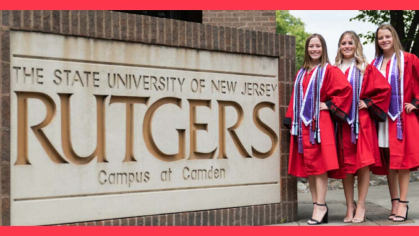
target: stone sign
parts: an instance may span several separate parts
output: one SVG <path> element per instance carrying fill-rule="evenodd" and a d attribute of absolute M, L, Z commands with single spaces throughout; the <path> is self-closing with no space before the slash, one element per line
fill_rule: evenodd
<path fill-rule="evenodd" d="M 28 32 L 12 31 L 10 36 L 11 70 L 11 225 L 28 225 L 53 224 L 230 207 L 260 204 L 276 203 L 280 200 L 279 173 L 278 58 L 178 48 Z"/>

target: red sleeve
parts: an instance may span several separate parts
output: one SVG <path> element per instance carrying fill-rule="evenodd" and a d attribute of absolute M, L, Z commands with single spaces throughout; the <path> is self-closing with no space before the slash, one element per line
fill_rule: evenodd
<path fill-rule="evenodd" d="M 340 70 L 340 69 L 334 66 L 328 66 L 324 80 L 322 90 L 325 89 L 325 90 L 327 96 L 326 100 L 326 104 L 334 115 L 344 121 L 346 121 L 351 106 L 352 100 L 352 88 L 350 84 L 345 76 Z"/>
<path fill-rule="evenodd" d="M 410 54 L 410 60 L 412 63 L 412 68 L 413 86 L 413 99 L 411 103 L 416 107 L 419 108 L 419 60 L 417 56 L 413 54 Z"/>
<path fill-rule="evenodd" d="M 283 125 L 287 127 L 287 128 L 291 128 L 292 121 L 293 117 L 293 107 L 294 93 L 294 89 L 292 89 L 292 92 L 290 101 L 283 121 Z M 296 77 L 295 75 L 295 79 L 296 79 L 299 72 L 298 70 Z"/>
<path fill-rule="evenodd" d="M 287 128 L 291 128 L 292 121 L 293 117 L 293 103 L 294 91 L 293 89 L 291 97 L 287 110 L 286 114 L 283 121 L 283 125 L 287 127 Z"/>
<path fill-rule="evenodd" d="M 387 113 L 389 108 L 391 91 L 391 87 L 383 75 L 372 65 L 368 65 L 366 69 L 364 74 L 364 78 L 362 90 L 360 97 L 366 104 L 369 110 L 371 117 L 380 122 L 384 122 L 387 116 Z"/>

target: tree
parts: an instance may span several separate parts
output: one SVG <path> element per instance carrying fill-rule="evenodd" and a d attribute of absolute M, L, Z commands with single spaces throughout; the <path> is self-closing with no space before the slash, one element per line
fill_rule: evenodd
<path fill-rule="evenodd" d="M 305 26 L 304 22 L 302 22 L 300 18 L 295 17 L 290 14 L 288 10 L 277 10 L 276 13 L 276 24 L 277 22 L 276 31 L 277 33 L 295 36 L 296 48 L 296 71 L 302 66 L 304 58 L 304 54 L 305 40 L 311 35 L 305 31 Z"/>
<path fill-rule="evenodd" d="M 355 17 L 350 19 L 350 21 L 355 20 L 365 22 L 367 21 L 377 25 L 377 26 L 385 23 L 389 23 L 395 28 L 400 39 L 403 47 L 405 51 L 412 53 L 419 56 L 419 10 L 361 10 L 359 14 Z M 366 39 L 365 44 L 374 42 L 375 32 L 370 31 L 366 34 L 360 34 L 361 37 Z"/>

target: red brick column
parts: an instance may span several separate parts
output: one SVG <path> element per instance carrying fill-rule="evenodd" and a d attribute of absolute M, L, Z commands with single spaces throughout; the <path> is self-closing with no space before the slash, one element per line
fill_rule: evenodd
<path fill-rule="evenodd" d="M 250 11 L 238 10 L 203 10 L 203 24 L 209 24 L 215 26 L 233 27 L 235 28 L 252 30 L 257 31 L 262 31 L 274 33 L 276 32 L 276 10 L 254 10 Z"/>
<path fill-rule="evenodd" d="M 281 178 L 281 201 L 290 202 L 293 204 L 287 206 L 291 208 L 287 210 L 294 215 L 290 216 L 294 221 L 298 219 L 297 210 L 298 212 L 297 185 L 297 178 L 288 174 L 289 146 L 290 148 L 290 130 L 282 125 L 291 96 L 294 82 L 296 54 L 295 53 L 295 37 L 291 37 L 283 35 L 280 35 L 280 43 L 279 70 L 279 89 L 280 97 L 279 95 L 280 103 L 280 143 L 281 151 L 280 164 L 281 168 L 280 172 Z"/>
<path fill-rule="evenodd" d="M 0 89 L 0 104 L 1 108 L 0 123 L 1 130 L 0 141 L 1 142 L 0 149 L 1 149 L 0 170 L 0 225 L 10 225 L 10 52 L 9 48 L 10 48 L 9 20 L 10 12 L 3 11 L 0 15 L 0 21 L 2 22 L 0 25 L 0 74 L 1 78 Z"/>

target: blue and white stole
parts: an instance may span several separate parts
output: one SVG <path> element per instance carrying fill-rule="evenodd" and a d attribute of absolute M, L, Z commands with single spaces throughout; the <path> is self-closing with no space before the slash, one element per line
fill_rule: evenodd
<path fill-rule="evenodd" d="M 323 82 L 324 76 L 326 71 L 327 63 L 323 68 L 319 65 L 315 67 L 311 77 L 305 95 L 303 89 L 303 79 L 307 71 L 306 69 L 302 69 L 298 72 L 296 80 L 294 86 L 293 109 L 293 118 L 291 130 L 291 134 L 298 137 L 298 152 L 303 154 L 302 133 L 302 122 L 306 126 L 310 125 L 310 144 L 321 143 L 320 134 L 320 128 L 319 124 L 320 112 L 320 92 Z"/>
<path fill-rule="evenodd" d="M 358 105 L 360 98 L 361 88 L 362 90 L 363 77 L 360 70 L 356 67 L 355 63 L 355 59 L 351 65 L 349 71 L 348 80 L 351 85 L 353 89 L 353 91 L 352 106 L 347 119 L 348 124 L 351 126 L 351 142 L 355 144 L 356 144 L 358 138 L 359 130 L 359 110 Z"/>
<path fill-rule="evenodd" d="M 391 96 L 390 105 L 388 113 L 389 117 L 394 121 L 397 119 L 397 140 L 403 140 L 402 119 L 403 108 L 404 88 L 404 55 L 401 51 L 400 59 L 400 63 L 401 67 L 399 71 L 397 64 L 397 58 L 395 52 L 391 58 L 388 78 L 388 82 L 391 86 Z M 383 55 L 382 55 L 375 60 L 374 66 L 380 70 L 383 60 Z"/>

